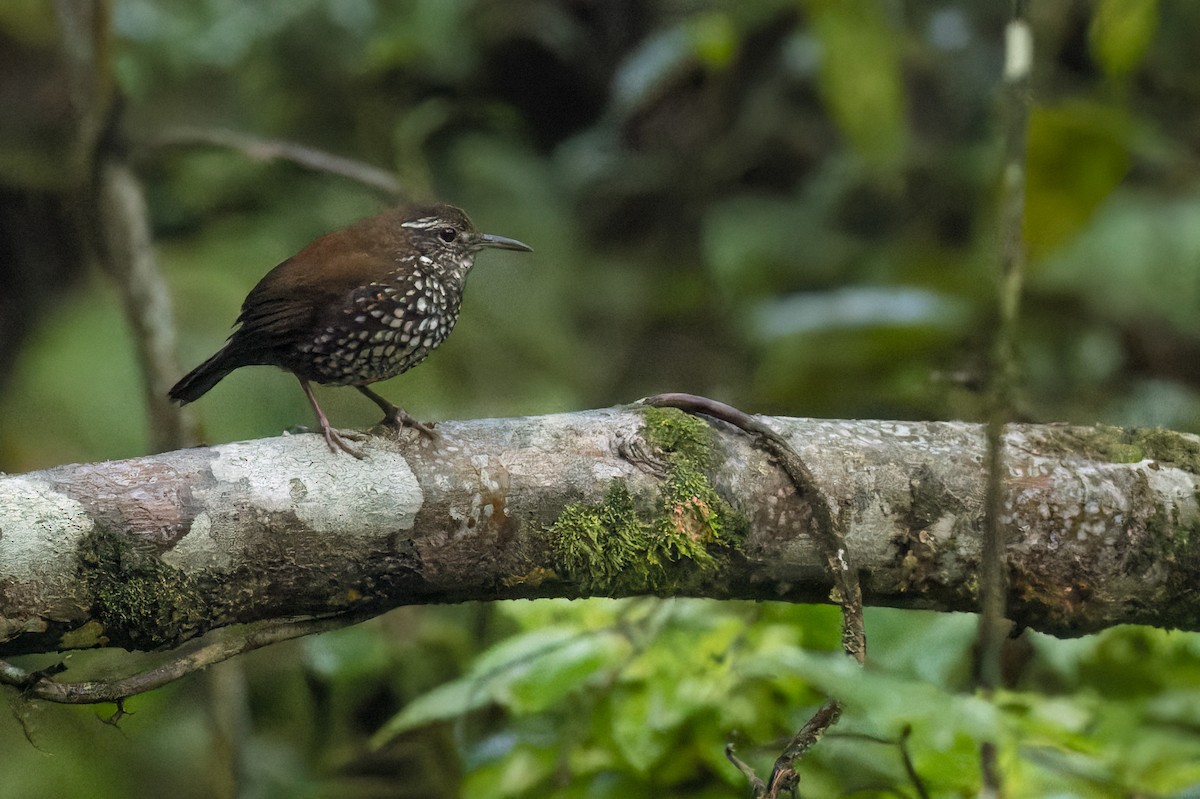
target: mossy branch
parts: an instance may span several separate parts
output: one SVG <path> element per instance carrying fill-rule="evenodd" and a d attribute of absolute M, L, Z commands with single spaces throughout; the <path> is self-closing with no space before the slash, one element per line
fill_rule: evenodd
<path fill-rule="evenodd" d="M 827 603 L 833 589 L 819 533 L 820 515 L 772 458 L 737 431 L 635 406 L 544 417 L 443 423 L 437 444 L 410 432 L 369 438 L 366 461 L 333 455 L 317 435 L 297 435 L 0 477 L 0 657 L 106 646 L 156 650 L 173 648 L 221 628 L 352 614 L 356 619 L 404 604 L 532 597 L 655 594 Z M 1200 439 L 1168 431 L 1033 425 L 1008 427 L 1005 505 L 1009 615 L 1017 623 L 1060 635 L 1077 635 L 1124 622 L 1200 630 L 1200 602 L 1193 588 L 1200 563 Z M 976 608 L 985 492 L 983 428 L 972 424 L 775 419 L 765 420 L 788 442 L 832 507 L 845 509 L 845 541 L 861 580 L 863 603 L 960 611 Z"/>

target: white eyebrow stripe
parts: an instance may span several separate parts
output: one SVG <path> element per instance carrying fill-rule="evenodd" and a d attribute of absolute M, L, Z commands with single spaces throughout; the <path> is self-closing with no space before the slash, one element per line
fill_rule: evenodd
<path fill-rule="evenodd" d="M 428 229 L 443 224 L 441 219 L 437 217 L 426 217 L 419 219 L 400 223 L 402 227 L 418 229 Z"/>

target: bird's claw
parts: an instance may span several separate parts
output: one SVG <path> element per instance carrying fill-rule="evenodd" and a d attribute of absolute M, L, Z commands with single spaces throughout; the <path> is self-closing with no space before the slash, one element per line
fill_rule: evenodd
<path fill-rule="evenodd" d="M 319 431 L 303 425 L 298 425 L 287 430 L 287 434 L 296 433 L 318 433 L 322 434 L 331 451 L 335 454 L 340 450 L 360 460 L 365 459 L 366 455 L 361 450 L 351 446 L 348 441 L 362 442 L 369 439 L 369 435 L 355 430 L 337 430 L 328 426 L 322 426 Z"/>
<path fill-rule="evenodd" d="M 366 459 L 366 454 L 360 449 L 356 449 L 347 443 L 347 439 L 355 441 L 365 441 L 369 436 L 357 431 L 338 431 L 328 427 L 323 430 L 325 439 L 331 450 L 336 454 L 338 449 L 360 460 Z"/>
<path fill-rule="evenodd" d="M 418 420 L 399 407 L 394 407 L 388 411 L 381 424 L 400 430 L 406 427 L 411 427 L 433 440 L 437 440 L 441 436 L 434 428 L 435 422 L 425 423 Z"/>

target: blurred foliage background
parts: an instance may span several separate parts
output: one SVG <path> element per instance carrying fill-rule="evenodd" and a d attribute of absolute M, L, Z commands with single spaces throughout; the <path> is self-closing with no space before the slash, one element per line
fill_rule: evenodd
<path fill-rule="evenodd" d="M 527 240 L 537 253 L 520 259 L 485 254 L 472 276 L 458 330 L 425 365 L 380 389 L 424 419 L 534 414 L 605 406 L 668 390 L 710 395 L 756 413 L 839 417 L 977 419 L 993 315 L 1002 146 L 998 99 L 1007 4 L 806 0 L 293 0 L 114 0 L 112 60 L 178 319 L 182 368 L 219 347 L 245 294 L 265 271 L 318 235 L 381 208 L 380 198 L 355 183 L 226 150 L 153 145 L 173 125 L 227 128 L 314 146 L 395 171 L 411 194 L 463 205 L 483 230 Z M 1200 637 L 1133 627 L 1064 642 L 1025 632 L 1009 652 L 1008 689 L 990 703 L 969 693 L 974 617 L 869 609 L 869 667 L 861 674 L 837 655 L 838 613 L 830 608 L 647 599 L 402 609 L 366 625 L 261 651 L 131 702 L 119 729 L 99 723 L 96 710 L 28 704 L 15 696 L 0 729 L 0 796 L 721 797 L 742 795 L 744 782 L 721 754 L 727 740 L 762 770 L 829 690 L 847 699 L 847 717 L 801 766 L 803 796 L 970 796 L 978 789 L 978 742 L 997 739 L 1011 796 L 1195 796 L 1200 790 Z M 1023 418 L 1200 429 L 1200 76 L 1196 56 L 1200 4 L 1146 0 L 1050 1 L 1030 4 L 1036 47 L 1026 229 L 1030 260 L 1021 336 Z M 136 362 L 117 292 L 66 232 L 72 202 L 62 154 L 71 138 L 52 3 L 22 0 L 0 4 L 0 470 L 140 455 L 149 446 Z M 311 419 L 296 382 L 280 371 L 237 371 L 196 406 L 209 441 L 266 436 Z M 320 398 L 337 425 L 374 424 L 377 410 L 352 392 L 325 390 Z M 102 652 L 71 655 L 67 677 L 116 675 L 131 667 L 130 655 Z M 922 784 L 905 772 L 905 750 Z"/>

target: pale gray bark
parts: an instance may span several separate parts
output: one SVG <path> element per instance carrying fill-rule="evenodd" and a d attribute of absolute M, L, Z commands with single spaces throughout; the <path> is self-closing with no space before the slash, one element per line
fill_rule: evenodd
<path fill-rule="evenodd" d="M 109 645 L 138 649 L 170 647 L 214 628 L 236 623 L 347 613 L 380 612 L 401 604 L 528 597 L 677 592 L 709 597 L 828 601 L 829 579 L 805 499 L 750 438 L 719 423 L 712 426 L 710 482 L 748 521 L 745 539 L 687 580 L 671 582 L 605 580 L 562 568 L 563 511 L 576 502 L 603 509 L 615 480 L 627 488 L 643 518 L 681 518 L 662 490 L 668 476 L 658 442 L 645 440 L 645 408 L 631 407 L 541 417 L 443 423 L 436 443 L 410 432 L 370 438 L 363 461 L 329 451 L 320 435 L 304 434 L 0 477 L 0 656 Z M 1062 635 L 1080 634 L 1123 622 L 1200 629 L 1195 583 L 1200 556 L 1199 439 L 1174 432 L 1018 425 L 1006 437 L 1009 615 L 1020 624 Z M 849 562 L 860 571 L 866 604 L 968 611 L 978 604 L 976 577 L 985 491 L 983 429 L 973 424 L 773 419 L 765 420 L 789 440 L 845 523 Z"/>

